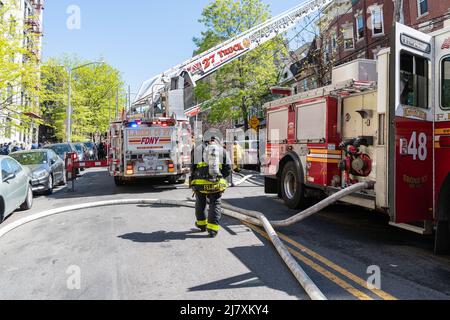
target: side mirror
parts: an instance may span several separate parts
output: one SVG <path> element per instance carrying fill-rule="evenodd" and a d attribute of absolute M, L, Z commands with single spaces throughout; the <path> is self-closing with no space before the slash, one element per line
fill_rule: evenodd
<path fill-rule="evenodd" d="M 7 175 L 3 178 L 3 182 L 7 182 L 16 178 L 16 174 L 15 173 L 11 173 Z"/>

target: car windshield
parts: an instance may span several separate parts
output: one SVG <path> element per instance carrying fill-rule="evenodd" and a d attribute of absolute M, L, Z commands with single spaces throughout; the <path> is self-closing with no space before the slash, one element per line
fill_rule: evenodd
<path fill-rule="evenodd" d="M 13 158 L 21 164 L 24 165 L 31 165 L 46 164 L 48 161 L 46 152 L 36 152 L 32 153 L 24 153 L 14 154 L 10 156 Z"/>
<path fill-rule="evenodd" d="M 57 145 L 48 147 L 48 148 L 53 150 L 54 151 L 59 155 L 65 155 L 63 154 L 71 152 L 73 151 L 70 146 L 70 145 L 65 144 L 67 145 Z"/>

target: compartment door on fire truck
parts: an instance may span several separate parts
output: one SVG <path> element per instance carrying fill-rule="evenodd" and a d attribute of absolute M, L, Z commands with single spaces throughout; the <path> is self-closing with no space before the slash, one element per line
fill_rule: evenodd
<path fill-rule="evenodd" d="M 432 59 L 434 50 L 433 37 L 400 24 L 396 24 L 395 31 L 395 43 L 391 48 L 391 83 L 390 102 L 391 108 L 390 112 L 391 126 L 389 131 L 390 139 L 390 148 L 389 157 L 396 161 L 390 161 L 389 176 L 389 194 L 394 196 L 390 198 L 391 220 L 395 223 L 408 223 L 429 220 L 433 220 L 433 127 L 434 115 L 433 104 Z"/>

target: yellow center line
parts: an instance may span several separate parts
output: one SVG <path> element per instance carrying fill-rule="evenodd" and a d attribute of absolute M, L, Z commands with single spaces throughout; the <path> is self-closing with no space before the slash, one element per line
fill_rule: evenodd
<path fill-rule="evenodd" d="M 341 274 L 353 281 L 359 285 L 371 291 L 380 297 L 385 300 L 398 300 L 395 297 L 387 293 L 382 290 L 376 289 L 369 289 L 367 286 L 367 281 L 359 277 L 342 267 L 336 264 L 324 257 L 305 247 L 292 239 L 281 233 L 278 233 L 281 239 L 299 249 L 314 258 Z"/>
<path fill-rule="evenodd" d="M 355 297 L 360 300 L 372 300 L 374 299 L 363 292 L 357 289 L 348 283 L 316 263 L 291 248 L 288 248 L 289 252 L 298 259 L 330 280 L 348 292 Z M 244 223 L 247 226 L 268 240 L 271 240 L 266 233 L 258 228 L 254 226 Z"/>

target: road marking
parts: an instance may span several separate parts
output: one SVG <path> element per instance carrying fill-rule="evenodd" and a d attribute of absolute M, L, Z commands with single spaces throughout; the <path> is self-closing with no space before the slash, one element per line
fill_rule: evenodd
<path fill-rule="evenodd" d="M 369 289 L 367 286 L 367 281 L 357 276 L 344 268 L 339 266 L 328 259 L 307 248 L 294 240 L 285 235 L 281 233 L 278 233 L 279 237 L 286 242 L 312 257 L 321 262 L 330 268 L 336 271 L 342 275 L 353 281 L 359 285 L 375 294 L 381 298 L 385 300 L 398 300 L 395 297 L 387 293 L 382 290 L 376 289 Z M 251 229 L 256 228 L 253 226 L 249 226 Z M 264 232 L 262 230 L 258 228 L 260 232 Z"/>
<path fill-rule="evenodd" d="M 360 300 L 375 300 L 363 292 L 357 289 L 348 283 L 316 263 L 291 248 L 288 248 L 289 252 L 298 259 L 336 284 L 348 292 L 355 297 Z M 254 226 L 244 223 L 248 227 L 256 232 L 268 240 L 270 240 L 268 236 L 265 232 L 258 228 Z"/>
<path fill-rule="evenodd" d="M 376 289 L 371 289 L 367 288 L 367 281 L 359 277 L 342 267 L 334 263 L 326 258 L 307 248 L 290 238 L 283 234 L 279 233 L 280 238 L 287 242 L 321 262 L 329 267 L 334 270 L 348 278 L 364 288 L 369 290 L 380 297 L 385 300 L 398 300 L 395 297 L 387 293 L 382 290 Z"/>

